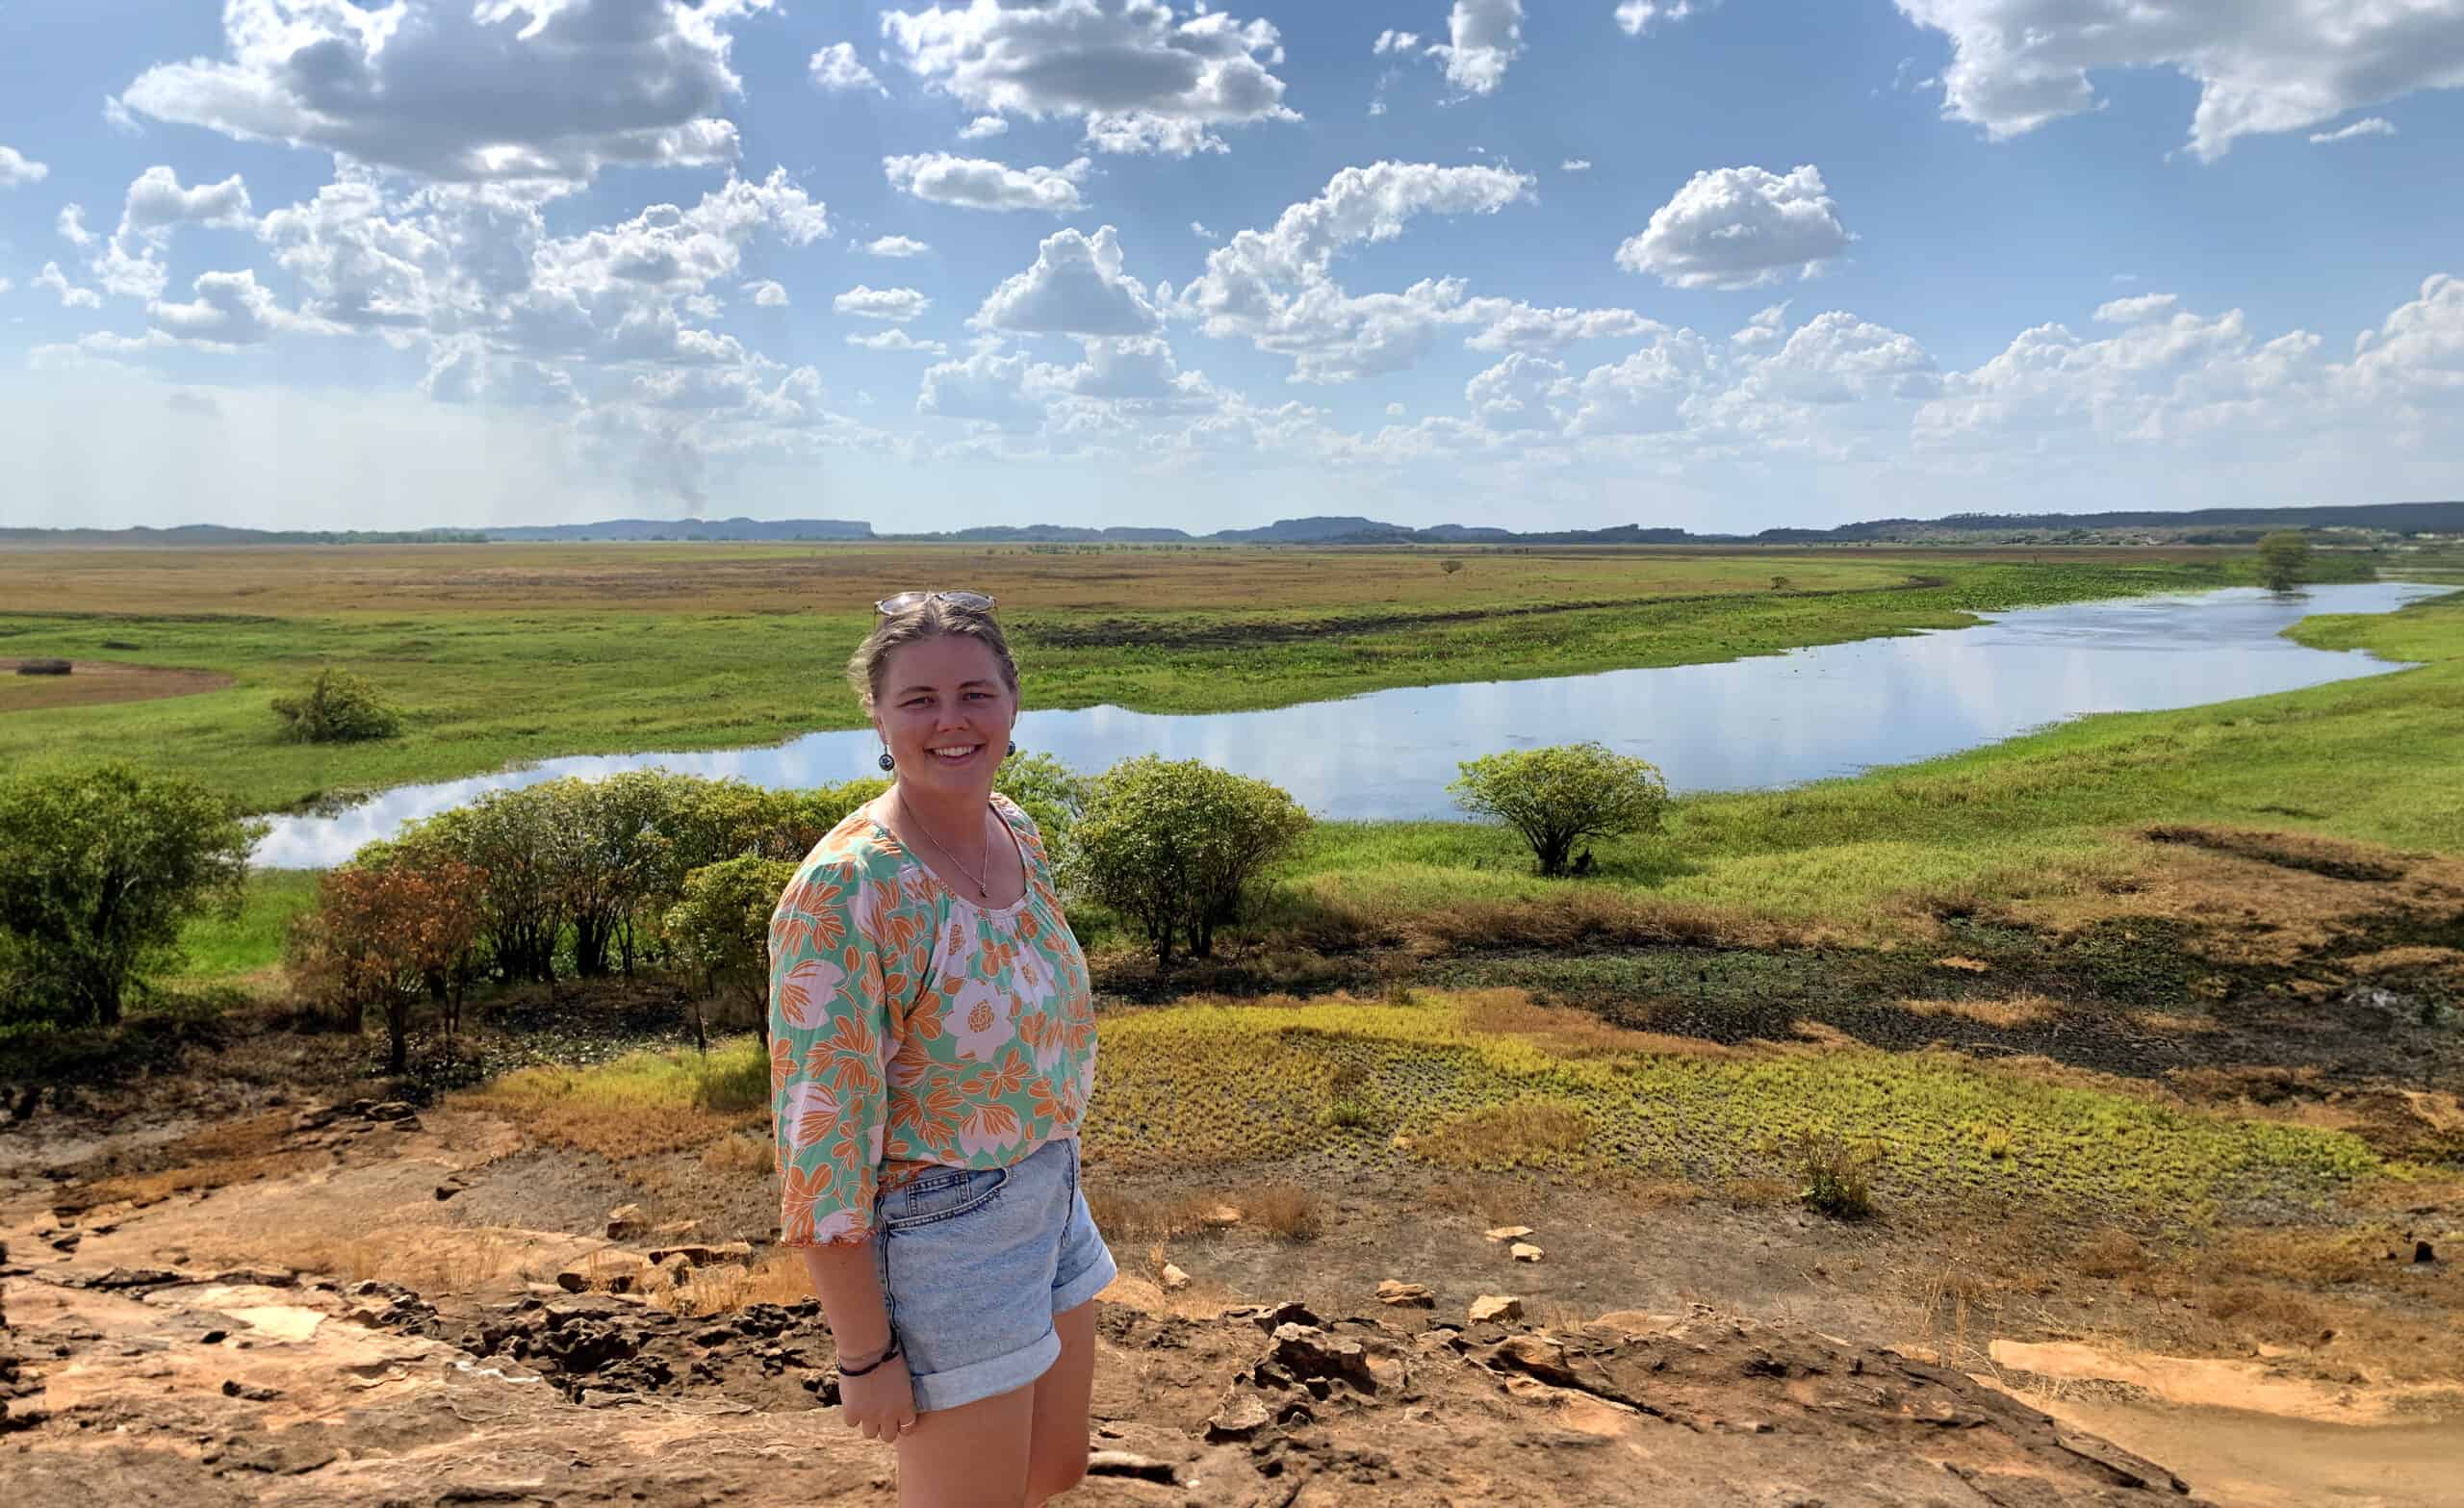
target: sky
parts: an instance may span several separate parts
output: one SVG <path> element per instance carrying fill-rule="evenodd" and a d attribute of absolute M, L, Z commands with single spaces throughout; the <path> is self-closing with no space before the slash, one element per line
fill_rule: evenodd
<path fill-rule="evenodd" d="M 0 0 L 0 524 L 409 528 L 688 517 L 838 518 L 902 532 L 1036 523 L 1230 528 L 1316 513 L 1540 529 L 1636 524 L 1723 532 L 1944 514 L 2379 502 L 2464 497 L 2464 0 Z"/>

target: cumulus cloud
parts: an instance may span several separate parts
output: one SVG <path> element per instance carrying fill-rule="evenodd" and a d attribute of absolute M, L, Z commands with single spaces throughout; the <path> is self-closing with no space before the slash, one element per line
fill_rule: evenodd
<path fill-rule="evenodd" d="M 1033 266 L 1006 279 L 987 297 L 971 323 L 986 330 L 1102 337 L 1146 336 L 1162 328 L 1162 318 L 1143 285 L 1123 272 L 1123 259 L 1116 228 L 1105 224 L 1091 238 L 1069 228 L 1043 239 Z"/>
<path fill-rule="evenodd" d="M 1628 36 L 1642 36 L 1658 22 L 1680 22 L 1689 18 L 1704 7 L 1695 0 L 1621 0 L 1612 13 L 1616 23 Z"/>
<path fill-rule="evenodd" d="M 1191 233 L 1198 239 L 1210 242 L 1217 242 L 1221 239 L 1219 233 L 1212 231 L 1200 221 L 1193 220 L 1190 224 Z"/>
<path fill-rule="evenodd" d="M 904 322 L 918 317 L 929 309 L 932 300 L 919 291 L 911 288 L 874 289 L 860 284 L 836 295 L 833 307 L 838 313 L 860 318 L 894 322 Z"/>
<path fill-rule="evenodd" d="M 1013 167 L 989 160 L 967 159 L 945 153 L 885 157 L 884 173 L 894 189 L 930 202 L 988 211 L 1039 210 L 1060 215 L 1075 212 L 1083 206 L 1079 187 L 1091 169 L 1090 160 L 1079 158 L 1060 168 L 1045 166 Z"/>
<path fill-rule="evenodd" d="M 2374 136 L 2393 137 L 2399 134 L 2398 129 L 2393 123 L 2381 117 L 2371 116 L 2358 120 L 2337 130 L 2311 134 L 2308 139 L 2312 144 L 2326 144 Z"/>
<path fill-rule="evenodd" d="M 1561 420 L 1549 406 L 1549 396 L 1567 376 L 1567 368 L 1559 362 L 1518 352 L 1473 377 L 1466 385 L 1465 397 L 1472 421 L 1486 430 L 1503 433 L 1556 429 Z"/>
<path fill-rule="evenodd" d="M 1410 54 L 1420 46 L 1421 38 L 1417 33 L 1391 29 L 1382 30 L 1373 44 L 1373 54 L 1378 56 L 1393 54 Z"/>
<path fill-rule="evenodd" d="M 1619 245 L 1615 262 L 1630 271 L 1654 273 L 1671 287 L 1738 289 L 1778 281 L 1786 274 L 1810 275 L 1825 262 L 1844 252 L 1855 238 L 1842 225 L 1818 169 L 1808 164 L 1781 176 L 1754 166 L 1700 171 L 1653 216 L 1646 229 Z"/>
<path fill-rule="evenodd" d="M 1883 397 L 1915 399 L 1930 397 L 1939 391 L 1939 371 L 1933 357 L 1910 336 L 1838 310 L 1819 315 L 1793 332 L 1778 352 L 1755 365 L 1740 387 L 1748 396 L 1806 404 L 1837 405 Z"/>
<path fill-rule="evenodd" d="M 2379 326 L 2358 337 L 2351 361 L 2336 373 L 2339 384 L 2359 400 L 2374 403 L 2392 398 L 2406 404 L 2453 411 L 2464 408 L 2464 279 L 2441 273 L 2425 280 L 2416 298 L 2393 311 Z"/>
<path fill-rule="evenodd" d="M 921 352 L 937 356 L 946 356 L 948 348 L 944 343 L 932 340 L 916 340 L 904 329 L 893 327 L 869 334 L 849 334 L 844 339 L 849 345 L 880 351 Z"/>
<path fill-rule="evenodd" d="M 225 57 L 158 64 L 122 91 L 127 107 L 159 120 L 207 127 L 240 139 L 288 141 L 445 180 L 587 180 L 604 166 L 722 165 L 736 157 L 739 134 L 721 112 L 741 86 L 729 64 L 730 28 L 744 16 L 771 9 L 771 0 L 710 0 L 693 7 L 663 0 L 406 0 L 379 11 L 333 0 L 226 0 L 223 16 Z"/>
<path fill-rule="evenodd" d="M 1783 338 L 1785 333 L 1784 321 L 1786 305 L 1783 303 L 1767 307 L 1755 315 L 1748 322 L 1730 336 L 1732 344 L 1750 350 Z"/>
<path fill-rule="evenodd" d="M 968 141 L 982 140 L 1005 134 L 1010 128 L 1009 122 L 1005 117 L 995 115 L 985 115 L 974 117 L 959 131 L 959 138 Z"/>
<path fill-rule="evenodd" d="M 209 271 L 197 277 L 192 284 L 193 300 L 176 303 L 153 302 L 147 310 L 149 322 L 177 340 L 224 345 L 252 345 L 266 340 L 292 318 L 278 308 L 272 293 L 257 284 L 252 268 L 234 271 Z"/>
<path fill-rule="evenodd" d="M 1168 0 L 1070 0 L 1065 4 L 1013 5 L 979 0 L 965 7 L 886 13 L 881 25 L 894 56 L 912 72 L 969 107 L 986 114 L 1081 119 L 1091 147 L 1101 151 L 1188 154 L 1222 148 L 1211 128 L 1300 118 L 1282 102 L 1286 85 L 1269 70 L 1284 61 L 1278 31 L 1266 20 L 1243 21 L 1200 4 L 1183 19 Z"/>
<path fill-rule="evenodd" d="M 84 210 L 81 204 L 71 203 L 64 206 L 59 211 L 55 220 L 56 231 L 61 237 L 81 249 L 90 247 L 98 238 L 84 225 Z"/>
<path fill-rule="evenodd" d="M 1502 298 L 1469 299 L 1464 306 L 1466 319 L 1484 326 L 1465 343 L 1470 348 L 1486 351 L 1508 350 L 1552 351 L 1579 341 L 1639 336 L 1659 327 L 1629 309 L 1541 308 Z"/>
<path fill-rule="evenodd" d="M 861 244 L 860 249 L 870 255 L 887 258 L 914 258 L 930 253 L 931 247 L 926 243 L 900 235 L 886 235 Z"/>
<path fill-rule="evenodd" d="M 49 168 L 45 164 L 28 159 L 13 147 L 0 143 L 0 191 L 41 182 L 48 176 Z"/>
<path fill-rule="evenodd" d="M 812 54 L 808 62 L 808 70 L 815 85 L 825 91 L 842 91 L 852 89 L 870 89 L 886 96 L 888 92 L 876 76 L 858 57 L 851 43 L 840 41 L 824 47 Z"/>
<path fill-rule="evenodd" d="M 183 188 L 173 167 L 159 165 L 146 168 L 129 187 L 116 238 L 124 241 L 134 236 L 153 236 L 184 223 L 228 228 L 244 228 L 252 224 L 252 208 L 243 179 L 236 173 L 218 183 Z"/>
<path fill-rule="evenodd" d="M 995 351 L 977 351 L 962 361 L 937 363 L 925 371 L 916 407 L 920 415 L 971 421 L 1017 430 L 1033 429 L 1044 417 L 1044 404 L 1029 397 L 1023 390 L 1030 363 L 1023 354 L 1002 354 Z"/>
<path fill-rule="evenodd" d="M 2110 0 L 1896 0 L 1909 20 L 1945 35 L 1953 54 L 1939 77 L 1945 115 L 1981 126 L 1991 139 L 2004 140 L 2099 106 L 2092 74 L 2129 68 L 2169 67 L 2196 83 L 2201 90 L 2188 141 L 2194 157 L 2212 162 L 2243 136 L 2298 130 L 2422 89 L 2464 87 L 2464 0 L 2403 0 L 2394 4 L 2356 5 L 2350 0 L 2182 0 L 2164 6 L 2116 5 Z"/>
<path fill-rule="evenodd" d="M 63 307 L 75 308 L 99 308 L 102 302 L 100 294 L 92 290 L 72 285 L 56 262 L 47 262 L 35 277 L 32 286 L 49 290 L 57 295 Z"/>
<path fill-rule="evenodd" d="M 749 294 L 757 307 L 785 307 L 791 302 L 786 288 L 778 281 L 766 279 L 747 282 L 740 285 L 742 291 Z"/>
<path fill-rule="evenodd" d="M 1616 363 L 1595 367 L 1578 379 L 1571 379 L 1559 397 L 1568 409 L 1568 433 L 1578 436 L 1636 435 L 1675 431 L 1685 427 L 1688 402 L 1710 382 L 1714 360 L 1706 344 L 1690 330 L 1660 330 L 1635 351 Z"/>
<path fill-rule="evenodd" d="M 1486 95 L 1501 86 L 1509 64 L 1523 52 L 1521 23 L 1524 12 L 1522 0 L 1455 0 L 1449 17 L 1449 42 L 1432 45 L 1428 51 L 1443 62 L 1449 81 L 1468 93 Z"/>
<path fill-rule="evenodd" d="M 2103 303 L 2094 311 L 2093 318 L 2098 322 L 2128 325 L 2169 315 L 2177 304 L 2177 296 L 2170 294 L 2152 294 L 2114 299 Z"/>
<path fill-rule="evenodd" d="M 1560 163 L 1560 171 L 1570 173 L 1578 173 L 1590 170 L 1593 166 L 1591 160 L 1578 158 L 1569 158 Z"/>

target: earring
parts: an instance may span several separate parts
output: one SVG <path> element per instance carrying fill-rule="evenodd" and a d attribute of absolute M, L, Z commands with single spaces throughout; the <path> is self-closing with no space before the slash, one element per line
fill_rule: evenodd
<path fill-rule="evenodd" d="M 1018 748 L 1014 739 L 1008 743 L 1007 753 L 1006 756 L 1014 756 L 1017 754 Z"/>
<path fill-rule="evenodd" d="M 879 768 L 885 772 L 891 772 L 895 766 L 895 759 L 886 749 L 878 757 L 877 761 Z"/>

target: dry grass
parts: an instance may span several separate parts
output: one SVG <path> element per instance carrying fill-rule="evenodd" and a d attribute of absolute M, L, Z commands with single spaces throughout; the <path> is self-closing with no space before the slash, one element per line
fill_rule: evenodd
<path fill-rule="evenodd" d="M 2405 946 L 2339 959 L 2339 967 L 2355 974 L 2371 977 L 2397 972 L 2418 972 L 2464 982 L 2464 951 L 2437 946 Z"/>
<path fill-rule="evenodd" d="M 2133 1233 L 2115 1227 L 2101 1227 L 2092 1232 L 2074 1249 L 2070 1258 L 2071 1266 L 2084 1276 L 2105 1281 L 2125 1279 L 2149 1271 L 2153 1260 L 2143 1242 Z"/>
<path fill-rule="evenodd" d="M 1317 1194 L 1294 1183 L 1273 1181 L 1249 1191 L 1244 1206 L 1244 1225 L 1293 1240 L 1311 1240 L 1322 1232 L 1325 1223 L 1324 1205 Z"/>
<path fill-rule="evenodd" d="M 1458 1175 L 1446 1175 L 1430 1185 L 1424 1202 L 1429 1208 L 1449 1213 L 1473 1212 L 1489 1227 L 1533 1223 L 1528 1217 L 1549 1195 L 1528 1182 L 1497 1176 Z"/>
<path fill-rule="evenodd" d="M 1556 1056 L 1582 1059 L 1626 1054 L 1646 1054 L 1719 1058 L 1737 1057 L 1735 1050 L 1710 1040 L 1618 1028 L 1586 1010 L 1540 1006 L 1522 988 L 1492 988 L 1456 992 L 1450 997 L 1461 1004 L 1464 1025 L 1472 1031 L 1524 1035 L 1536 1038 Z"/>
<path fill-rule="evenodd" d="M 675 1286 L 663 1272 L 654 1272 L 644 1287 L 645 1299 L 652 1305 L 687 1317 L 730 1313 L 759 1303 L 786 1305 L 813 1294 L 802 1253 L 782 1247 L 766 1254 L 750 1266 L 725 1265 L 694 1270 L 687 1284 Z"/>
<path fill-rule="evenodd" d="M 1732 1178 L 1721 1187 L 1718 1194 L 1733 1207 L 1744 1210 L 1770 1209 L 1796 1204 L 1799 1193 L 1798 1189 L 1786 1181 L 1773 1177 L 1758 1176 Z"/>
<path fill-rule="evenodd" d="M 2167 1035 L 2191 1035 L 2212 1034 L 2221 1030 L 2220 1024 L 2209 1017 L 2170 1011 L 2145 1010 L 2131 1013 L 2127 1018 L 2136 1029 Z"/>
<path fill-rule="evenodd" d="M 775 1168 L 776 1153 L 771 1139 L 759 1135 L 740 1132 L 730 1136 L 710 1145 L 702 1156 L 699 1166 L 703 1172 L 721 1177 L 770 1174 Z"/>
<path fill-rule="evenodd" d="M 107 1204 L 151 1205 L 180 1192 L 218 1189 L 264 1178 L 285 1176 L 325 1163 L 330 1156 L 321 1150 L 284 1147 L 290 1133 L 290 1112 L 278 1112 L 211 1127 L 165 1145 L 159 1154 L 174 1163 L 168 1168 L 117 1175 L 64 1189 L 59 1202 L 62 1209 L 84 1210 Z"/>
<path fill-rule="evenodd" d="M 1522 1099 L 1475 1111 L 1413 1140 L 1413 1152 L 1444 1166 L 1472 1169 L 1490 1169 L 1544 1164 L 1582 1150 L 1594 1134 L 1591 1117 L 1576 1107 L 1545 1100 Z"/>
<path fill-rule="evenodd" d="M 2025 994 L 2002 1000 L 1912 999 L 1902 1000 L 1900 1008 L 1913 1014 L 1928 1017 L 1954 1017 L 2007 1030 L 2038 1024 L 2057 1016 L 2061 1008 L 2057 1002 L 2039 994 Z"/>
<path fill-rule="evenodd" d="M 1811 939 L 1805 931 L 1752 912 L 1702 903 L 1594 887 L 1569 887 L 1543 900 L 1474 900 L 1365 924 L 1365 931 L 1401 931 L 1410 934 L 1420 952 L 1434 953 L 1459 950 L 1522 949 L 1564 950 L 1587 947 L 1688 946 L 1764 949 L 1802 945 Z"/>

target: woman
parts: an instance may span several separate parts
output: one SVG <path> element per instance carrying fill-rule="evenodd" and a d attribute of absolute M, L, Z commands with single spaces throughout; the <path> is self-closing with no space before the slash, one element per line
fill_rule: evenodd
<path fill-rule="evenodd" d="M 897 1445 L 903 1505 L 1039 1504 L 1081 1480 L 1088 1461 L 1095 1294 L 1116 1272 L 1078 1189 L 1078 1130 L 1091 1086 L 1096 1043 L 1086 962 L 1063 916 L 1040 833 L 1023 810 L 991 791 L 1017 712 L 1017 675 L 988 596 L 909 592 L 889 599 L 848 668 L 895 783 L 816 844 L 771 918 L 771 1075 L 785 1245 L 801 1247 L 838 1346 L 842 1409 L 850 1427 Z"/>

